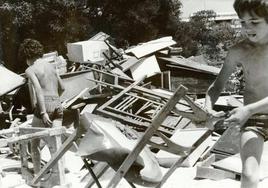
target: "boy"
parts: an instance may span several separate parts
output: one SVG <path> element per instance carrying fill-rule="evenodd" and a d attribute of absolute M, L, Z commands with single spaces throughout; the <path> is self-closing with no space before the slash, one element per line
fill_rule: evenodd
<path fill-rule="evenodd" d="M 241 65 L 243 69 L 245 81 L 244 100 L 244 106 L 231 111 L 229 116 L 224 123 L 230 125 L 238 126 L 241 131 L 240 152 L 242 163 L 242 167 L 241 188 L 252 188 L 258 186 L 260 161 L 263 149 L 264 142 L 268 137 L 268 83 L 267 85 L 268 77 L 268 0 L 235 0 L 234 7 L 240 19 L 241 19 L 242 29 L 246 37 L 246 39 L 231 47 L 228 53 L 224 64 L 218 76 L 214 82 L 209 88 L 207 92 L 205 106 L 209 113 L 217 115 L 213 110 L 213 106 L 218 98 L 220 93 L 229 77 L 237 65 Z"/>
<path fill-rule="evenodd" d="M 48 62 L 41 58 L 43 53 L 43 47 L 38 41 L 31 39 L 25 39 L 20 46 L 19 51 L 19 56 L 25 58 L 26 62 L 29 67 L 25 71 L 27 77 L 32 85 L 35 92 L 37 103 L 35 107 L 33 120 L 31 125 L 34 127 L 57 127 L 62 125 L 63 111 L 59 96 L 63 93 L 64 89 L 63 83 L 58 74 L 54 66 Z M 34 173 L 37 174 L 40 170 L 40 148 L 39 150 L 40 139 L 33 139 L 31 146 L 32 157 L 34 166 Z M 51 177 L 55 179 L 49 181 L 58 183 L 57 176 L 58 172 L 57 165 L 55 165 L 52 171 L 52 175 Z M 51 143 L 50 139 L 44 139 L 47 144 L 48 144 L 51 155 L 57 151 L 53 151 L 53 147 L 50 147 L 52 143 Z"/>

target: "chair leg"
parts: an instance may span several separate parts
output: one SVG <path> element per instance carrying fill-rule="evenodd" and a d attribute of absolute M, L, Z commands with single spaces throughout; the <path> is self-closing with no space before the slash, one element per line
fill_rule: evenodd
<path fill-rule="evenodd" d="M 88 170 L 94 180 L 98 187 L 98 188 L 102 188 L 102 187 L 97 177 L 91 167 L 87 160 L 84 158 L 83 159 L 83 163 L 84 161 L 85 166 Z"/>

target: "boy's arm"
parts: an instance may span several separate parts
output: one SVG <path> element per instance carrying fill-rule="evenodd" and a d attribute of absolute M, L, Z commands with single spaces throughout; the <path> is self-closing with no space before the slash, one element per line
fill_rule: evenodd
<path fill-rule="evenodd" d="M 232 52 L 229 51 L 226 57 L 225 61 L 221 70 L 215 81 L 211 84 L 207 91 L 205 99 L 205 107 L 208 111 L 212 113 L 213 111 L 213 107 L 217 100 L 219 96 L 225 85 L 225 84 L 237 65 L 237 63 L 234 57 L 236 57 L 236 53 Z"/>
<path fill-rule="evenodd" d="M 31 81 L 33 85 L 36 95 L 38 105 L 40 109 L 40 114 L 42 117 L 44 123 L 48 125 L 50 125 L 52 123 L 48 116 L 45 105 L 44 97 L 42 89 L 38 80 L 36 76 L 33 71 L 30 70 L 32 69 L 27 69 L 25 73 L 26 73 L 26 75 Z"/>
<path fill-rule="evenodd" d="M 65 87 L 63 82 L 58 73 L 59 72 L 56 73 L 57 75 L 59 87 L 58 91 L 59 93 L 59 95 L 60 97 L 65 90 Z"/>
<path fill-rule="evenodd" d="M 32 71 L 29 69 L 27 69 L 25 73 L 32 83 L 32 85 L 33 85 L 37 100 L 37 102 L 39 106 L 41 113 L 47 112 L 46 111 L 46 109 L 44 101 L 44 96 L 42 90 L 42 89 L 38 80 L 36 76 L 33 71 Z"/>

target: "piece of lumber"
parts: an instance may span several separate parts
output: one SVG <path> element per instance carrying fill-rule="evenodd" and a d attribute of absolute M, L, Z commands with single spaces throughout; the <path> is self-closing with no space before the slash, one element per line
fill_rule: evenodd
<path fill-rule="evenodd" d="M 105 172 L 109 167 L 109 165 L 107 163 L 103 162 L 98 162 L 98 163 L 94 165 L 93 170 L 97 178 L 100 178 Z M 93 186 L 94 182 L 95 183 L 94 179 L 90 178 L 88 181 L 87 185 L 84 187 L 89 187 Z"/>
<path fill-rule="evenodd" d="M 132 53 L 138 58 L 140 58 L 153 53 L 159 50 L 161 50 L 165 48 L 173 45 L 177 43 L 173 40 L 172 41 L 172 37 L 163 37 L 161 38 L 147 42 L 133 48 L 129 49 L 128 49 L 124 52 L 128 53 Z"/>
<path fill-rule="evenodd" d="M 134 65 L 130 68 L 131 73 L 134 80 L 138 80 L 143 77 L 145 76 L 149 77 L 154 75 L 160 72 L 161 72 L 159 65 L 155 56 L 153 55 Z M 149 67 L 151 68 L 148 68 Z"/>
<path fill-rule="evenodd" d="M 236 178 L 236 174 L 231 172 L 226 171 L 218 169 L 215 169 L 211 167 L 203 167 L 197 166 L 196 175 L 195 177 L 198 178 L 204 178 L 214 180 L 219 180 L 228 179 L 226 178 L 234 179 Z"/>
<path fill-rule="evenodd" d="M 184 160 L 184 162 L 183 166 L 193 166 L 208 144 L 210 140 L 209 136 L 204 142 L 203 137 L 207 135 L 208 130 L 203 128 L 196 128 L 194 129 L 182 129 L 178 130 L 171 136 L 170 140 L 178 144 L 188 147 L 191 147 L 195 149 L 193 149 L 190 155 L 188 155 L 187 159 Z M 172 153 L 161 150 L 156 154 L 156 156 L 161 165 L 162 166 L 167 167 L 171 167 L 174 162 L 178 160 L 180 158 L 184 157 L 184 156 L 172 154 Z M 198 142 L 202 141 L 200 145 L 203 145 L 195 148 L 194 147 L 194 146 L 198 146 Z"/>

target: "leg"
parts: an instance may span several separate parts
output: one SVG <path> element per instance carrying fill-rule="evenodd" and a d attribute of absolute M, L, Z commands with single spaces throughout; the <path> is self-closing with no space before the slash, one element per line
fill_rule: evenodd
<path fill-rule="evenodd" d="M 41 163 L 40 148 L 40 139 L 33 139 L 31 142 L 31 152 L 33 164 L 34 169 L 34 173 L 35 175 L 40 171 L 41 167 Z M 32 123 L 33 127 L 40 127 L 42 124 L 42 120 L 35 117 L 34 116 Z"/>
<path fill-rule="evenodd" d="M 52 168 L 51 176 L 49 180 L 49 186 L 51 186 L 60 185 L 65 183 L 64 172 L 64 159 L 63 161 L 64 155 Z M 46 138 L 44 139 L 48 146 L 51 156 L 55 153 L 56 153 L 62 143 L 61 140 L 61 135 L 57 135 L 52 137 Z M 60 120 L 54 120 L 52 126 L 53 128 L 58 127 L 62 125 L 62 121 Z"/>
<path fill-rule="evenodd" d="M 241 188 L 257 188 L 259 181 L 260 160 L 261 158 L 263 148 L 264 140 L 263 136 L 262 136 L 257 133 L 253 131 L 244 131 L 246 132 L 242 132 L 240 146 L 240 151 L 242 163 L 242 169 L 241 184 Z"/>
<path fill-rule="evenodd" d="M 40 139 L 33 139 L 31 143 L 31 153 L 33 162 L 34 172 L 35 175 L 39 172 L 41 168 L 41 164 L 40 151 L 39 144 L 40 146 Z"/>

